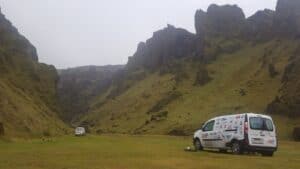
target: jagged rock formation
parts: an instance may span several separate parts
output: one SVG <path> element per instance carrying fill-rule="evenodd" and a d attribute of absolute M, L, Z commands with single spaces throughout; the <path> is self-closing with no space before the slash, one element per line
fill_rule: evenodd
<path fill-rule="evenodd" d="M 297 2 L 284 0 L 280 0 L 276 9 L 276 11 L 266 9 L 258 12 L 246 19 L 242 9 L 235 5 L 226 5 L 220 6 L 213 4 L 208 7 L 207 12 L 201 10 L 197 10 L 195 16 L 195 23 L 196 35 L 189 32 L 183 29 L 176 28 L 170 25 L 165 29 L 155 32 L 152 38 L 139 44 L 136 52 L 129 60 L 127 67 L 134 68 L 141 67 L 154 69 L 178 59 L 186 57 L 194 57 L 203 62 L 209 62 L 215 60 L 217 55 L 224 52 L 231 53 L 235 51 L 241 47 L 240 41 L 265 41 L 270 40 L 281 35 L 280 31 L 286 33 L 292 32 L 296 33 L 298 28 L 298 17 L 300 7 Z"/>
<path fill-rule="evenodd" d="M 64 112 L 61 115 L 64 120 L 68 122 L 77 117 L 88 111 L 89 105 L 92 99 L 104 92 L 112 85 L 114 74 L 125 66 L 119 65 L 115 65 L 113 66 L 88 66 L 73 68 L 62 70 L 60 70 L 60 78 L 58 84 L 58 91 L 60 104 Z"/>
<path fill-rule="evenodd" d="M 300 19 L 299 21 L 300 15 L 300 1 L 298 0 L 278 0 L 277 4 L 275 17 L 274 24 L 274 29 L 278 35 L 288 36 L 299 36 L 300 32 Z"/>
<path fill-rule="evenodd" d="M 7 20 L 3 14 L 2 13 L 0 8 L 0 35 L 1 33 L 0 39 L 0 43 L 1 47 L 6 48 L 7 51 L 12 52 L 13 52 L 24 55 L 28 57 L 31 57 L 34 61 L 38 61 L 38 58 L 37 53 L 35 48 L 26 38 L 19 34 L 16 28 L 12 26 L 11 22 Z"/>
<path fill-rule="evenodd" d="M 249 31 L 246 34 L 247 37 L 252 39 L 255 40 L 267 40 L 271 39 L 274 34 L 271 30 L 273 29 L 273 24 L 275 13 L 276 12 L 268 9 L 266 9 L 257 12 L 253 15 L 251 17 L 247 18 L 247 30 L 245 31 Z"/>
<path fill-rule="evenodd" d="M 65 132 L 66 127 L 57 115 L 59 108 L 57 104 L 56 89 L 56 83 L 58 76 L 55 67 L 39 63 L 37 53 L 35 48 L 26 38 L 19 34 L 17 30 L 5 17 L 1 12 L 0 14 L 0 119 L 3 133 L 7 136 L 16 136 L 33 135 L 37 136 L 44 135 L 61 134 Z"/>
<path fill-rule="evenodd" d="M 298 36 L 300 33 L 300 2 L 296 0 L 278 0 L 276 11 L 274 11 L 267 9 L 259 11 L 252 16 L 246 19 L 242 9 L 235 5 L 229 5 L 219 6 L 214 4 L 209 7 L 205 13 L 203 10 L 198 10 L 195 15 L 195 26 L 197 34 L 208 36 L 218 36 L 227 37 L 231 38 L 239 36 L 245 36 L 245 38 L 252 38 L 252 40 L 268 40 L 275 36 Z"/>
<path fill-rule="evenodd" d="M 146 43 L 142 42 L 138 45 L 138 48 L 136 52 L 133 57 L 129 58 L 128 66 L 129 68 L 144 67 L 154 69 L 167 64 L 175 59 L 186 57 L 191 57 L 197 55 L 197 44 L 198 46 L 197 37 L 193 34 L 183 29 L 173 27 L 175 26 L 168 25 L 165 29 L 153 33 L 153 37 L 146 41 Z"/>
<path fill-rule="evenodd" d="M 243 31 L 245 23 L 245 16 L 242 10 L 242 9 L 235 5 L 232 6 L 230 5 L 219 6 L 214 4 L 208 7 L 207 12 L 201 11 L 203 10 L 198 10 L 195 15 L 195 26 L 197 34 L 203 34 L 206 36 L 215 36 L 219 35 L 224 36 L 238 36 Z"/>

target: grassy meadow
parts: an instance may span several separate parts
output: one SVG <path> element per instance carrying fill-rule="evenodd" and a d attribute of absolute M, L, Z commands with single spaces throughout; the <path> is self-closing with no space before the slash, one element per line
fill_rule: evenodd
<path fill-rule="evenodd" d="M 56 138 L 40 140 L 20 141 L 0 141 L 0 169 L 203 169 L 249 169 L 296 169 L 300 168 L 300 143 L 285 141 L 280 141 L 279 150 L 275 153 L 274 157 L 263 157 L 259 155 L 246 155 L 236 156 L 229 153 L 225 154 L 212 151 L 192 152 L 185 152 L 184 148 L 191 144 L 191 137 L 153 136 L 139 136 L 117 135 L 104 135 L 102 136 L 96 136 L 78 137 L 68 136 Z"/>

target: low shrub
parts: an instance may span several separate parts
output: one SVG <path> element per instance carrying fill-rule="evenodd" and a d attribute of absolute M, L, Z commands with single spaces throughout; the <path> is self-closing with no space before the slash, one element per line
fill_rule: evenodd
<path fill-rule="evenodd" d="M 199 68 L 199 69 L 196 75 L 196 79 L 194 83 L 195 86 L 203 86 L 212 80 L 212 78 L 210 77 L 208 72 L 206 68 Z"/>
<path fill-rule="evenodd" d="M 188 136 L 189 134 L 185 131 L 183 130 L 185 129 L 174 129 L 170 131 L 166 134 L 173 136 Z"/>
<path fill-rule="evenodd" d="M 0 136 L 2 136 L 6 133 L 4 131 L 4 127 L 3 123 L 0 122 Z"/>
<path fill-rule="evenodd" d="M 271 78 L 275 78 L 278 74 L 279 76 L 279 71 L 278 73 L 274 65 L 273 64 L 269 64 L 269 74 Z"/>
<path fill-rule="evenodd" d="M 163 111 L 156 114 L 153 114 L 151 117 L 151 121 L 161 121 L 166 119 L 168 115 L 169 112 L 167 111 Z"/>
<path fill-rule="evenodd" d="M 46 130 L 44 131 L 43 132 L 43 136 L 46 137 L 50 137 L 51 135 L 50 131 Z"/>
<path fill-rule="evenodd" d="M 296 141 L 300 141 L 300 127 L 295 127 L 293 133 L 293 137 L 295 140 Z"/>
<path fill-rule="evenodd" d="M 182 94 L 178 91 L 174 90 L 176 91 L 172 91 L 167 94 L 167 96 L 158 101 L 154 106 L 150 108 L 150 110 L 146 113 L 149 114 L 153 112 L 158 112 L 164 108 L 164 107 L 172 102 L 182 96 Z"/>

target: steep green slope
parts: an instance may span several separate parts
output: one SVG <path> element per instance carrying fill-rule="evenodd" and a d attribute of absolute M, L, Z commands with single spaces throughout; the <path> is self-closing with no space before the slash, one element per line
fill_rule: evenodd
<path fill-rule="evenodd" d="M 245 44 L 243 48 L 231 54 L 226 54 L 220 55 L 216 61 L 211 63 L 206 66 L 211 80 L 203 86 L 195 85 L 198 68 L 204 66 L 199 62 L 192 62 L 192 60 L 186 59 L 181 61 L 184 67 L 182 71 L 188 76 L 176 83 L 176 75 L 170 73 L 162 75 L 158 72 L 151 73 L 143 80 L 136 83 L 123 93 L 115 98 L 98 105 L 96 104 L 103 102 L 104 96 L 98 98 L 93 105 L 89 115 L 82 121 L 88 121 L 94 128 L 96 132 L 146 133 L 157 134 L 189 134 L 194 130 L 200 127 L 201 123 L 214 116 L 224 114 L 246 112 L 265 112 L 267 106 L 276 96 L 281 84 L 281 78 L 288 60 L 285 53 L 294 51 L 298 43 L 289 40 L 279 42 L 273 41 L 252 46 L 251 44 Z M 281 135 L 286 137 L 291 133 L 291 128 L 279 127 L 284 130 Z M 279 74 L 274 77 L 270 71 L 269 66 L 273 64 Z M 282 126 L 284 121 L 279 119 L 278 125 Z M 273 54 L 266 54 L 271 50 Z M 295 121 L 300 125 L 300 120 Z M 283 133 L 288 130 L 290 133 Z"/>
<path fill-rule="evenodd" d="M 64 124 L 58 117 L 56 113 L 58 110 L 56 94 L 56 81 L 59 79 L 57 73 L 54 67 L 38 63 L 38 57 L 35 49 L 26 38 L 19 34 L 16 28 L 0 13 L 0 123 L 2 123 L 4 127 L 4 132 L 5 136 L 18 136 L 41 135 L 61 134 L 66 130 L 66 126 Z"/>
<path fill-rule="evenodd" d="M 168 25 L 168 27 L 154 33 L 153 37 L 144 42 L 140 43 L 136 52 L 129 60 L 127 65 L 123 71 L 121 78 L 106 91 L 100 94 L 95 100 L 91 102 L 89 111 L 78 123 L 88 124 L 94 132 L 101 133 L 109 132 L 126 133 L 141 133 L 181 135 L 190 134 L 195 130 L 200 127 L 201 123 L 214 116 L 226 114 L 248 112 L 266 113 L 273 115 L 279 130 L 279 136 L 285 138 L 291 137 L 291 133 L 294 126 L 300 125 L 300 117 L 298 112 L 299 104 L 299 44 L 300 26 L 297 19 L 300 9 L 300 4 L 287 0 L 279 0 L 276 11 L 267 10 L 261 11 L 246 19 L 241 9 L 235 5 L 227 5 L 223 6 L 211 5 L 206 12 L 198 10 L 195 16 L 195 22 L 196 34 L 192 34 L 184 30 Z M 287 29 L 290 25 L 294 29 Z"/>

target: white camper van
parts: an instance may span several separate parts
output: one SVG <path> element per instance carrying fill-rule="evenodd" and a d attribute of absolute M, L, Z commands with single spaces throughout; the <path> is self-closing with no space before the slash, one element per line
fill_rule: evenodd
<path fill-rule="evenodd" d="M 75 136 L 84 136 L 86 133 L 85 128 L 83 127 L 77 127 L 75 130 Z"/>
<path fill-rule="evenodd" d="M 231 150 L 235 154 L 240 154 L 245 151 L 250 152 L 258 152 L 265 156 L 273 156 L 273 154 L 277 149 L 277 142 L 275 126 L 271 117 L 266 115 L 256 114 L 250 113 L 241 114 L 224 116 L 217 117 L 207 121 L 202 127 L 202 128 L 195 132 L 193 141 L 196 150 L 201 150 L 204 148 L 210 148 L 219 149 L 220 151 L 224 151 Z"/>

